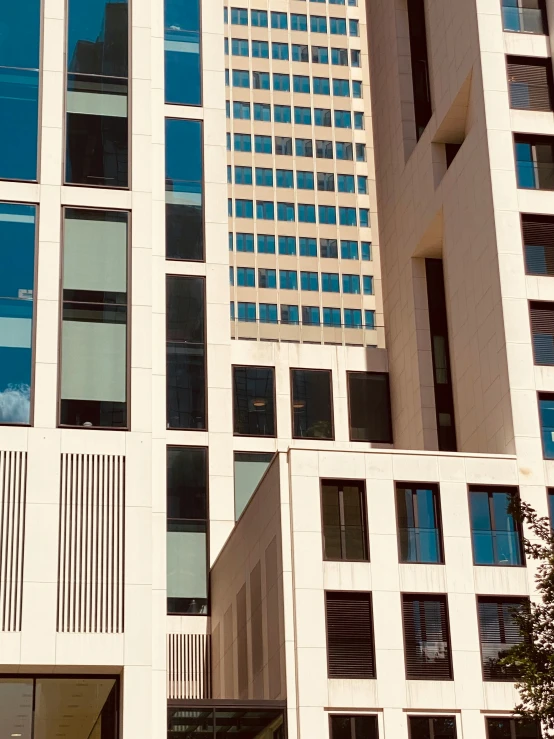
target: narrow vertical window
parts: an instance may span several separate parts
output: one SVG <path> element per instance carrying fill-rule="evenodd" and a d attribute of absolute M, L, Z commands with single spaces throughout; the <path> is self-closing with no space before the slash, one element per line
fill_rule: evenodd
<path fill-rule="evenodd" d="M 127 269 L 128 247 L 128 213 L 119 211 L 106 211 L 66 208 L 64 214 L 63 273 L 60 404 L 60 425 L 115 428 L 127 427 Z"/>
<path fill-rule="evenodd" d="M 425 6 L 425 0 L 407 0 L 410 47 L 415 120 L 416 126 L 416 137 L 418 141 L 425 129 L 432 114 L 426 29 Z"/>
<path fill-rule="evenodd" d="M 205 347 L 205 278 L 172 275 L 167 277 L 166 290 L 167 352 L 167 428 L 202 430 L 206 428 Z"/>
<path fill-rule="evenodd" d="M 293 417 L 293 438 L 311 438 L 334 439 L 331 379 L 331 371 L 325 370 L 306 370 L 292 369 L 291 374 Z"/>
<path fill-rule="evenodd" d="M 373 622 L 371 593 L 338 591 L 339 592 L 325 592 L 326 610 L 328 678 L 339 679 L 374 679 L 376 675 L 373 633 Z"/>
<path fill-rule="evenodd" d="M 87 2 L 80 0 L 68 0 L 68 24 L 66 122 L 66 183 L 93 186 L 128 188 L 128 5 L 126 0 Z"/>
<path fill-rule="evenodd" d="M 2 4 L 0 28 L 0 179 L 27 180 L 32 181 L 37 179 L 38 123 L 40 32 L 41 4 L 40 0 L 27 0 L 27 2 L 6 2 Z"/>
<path fill-rule="evenodd" d="M 396 485 L 397 515 L 400 546 L 400 562 L 435 563 L 443 563 L 439 497 L 437 485 L 409 484 L 400 483 Z"/>
<path fill-rule="evenodd" d="M 446 596 L 438 595 L 402 595 L 402 602 L 405 648 L 406 672 L 407 679 L 440 680 L 450 680 L 453 676 L 452 672 L 450 638 L 448 624 L 448 613 Z"/>
<path fill-rule="evenodd" d="M 200 0 L 165 0 L 165 30 L 164 34 L 165 64 L 165 102 L 170 104 L 193 105 L 201 105 L 200 22 Z"/>
<path fill-rule="evenodd" d="M 470 507 L 474 564 L 483 565 L 518 566 L 524 563 L 523 557 L 520 527 L 510 510 L 511 504 L 517 495 L 517 489 L 488 489 L 474 486 L 470 488 Z"/>
<path fill-rule="evenodd" d="M 204 261 L 203 175 L 202 148 L 202 123 L 198 121 L 174 119 L 166 119 L 166 257 L 170 259 L 196 261 Z"/>
<path fill-rule="evenodd" d="M 0 424 L 29 424 L 31 415 L 32 351 L 34 293 L 36 207 L 31 205 L 0 203 L 0 259 L 7 268 L 0 270 Z"/>
<path fill-rule="evenodd" d="M 543 440 L 543 455 L 545 459 L 554 459 L 554 393 L 539 393 L 538 397 L 542 442 Z"/>
<path fill-rule="evenodd" d="M 366 503 L 365 486 L 363 482 L 347 481 L 323 480 L 321 484 L 322 516 L 324 552 L 325 558 L 329 560 L 358 561 L 369 560 L 368 553 L 366 525 Z"/>
<path fill-rule="evenodd" d="M 208 567 L 207 542 L 208 508 L 207 475 L 207 452 L 206 448 L 181 447 L 168 447 L 167 452 L 167 609 L 169 614 L 208 614 L 208 597 L 207 574 Z"/>

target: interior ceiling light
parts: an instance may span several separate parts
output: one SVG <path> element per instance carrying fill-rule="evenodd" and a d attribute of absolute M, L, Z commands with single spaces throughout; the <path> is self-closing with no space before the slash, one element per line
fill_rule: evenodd
<path fill-rule="evenodd" d="M 305 407 L 305 401 L 301 400 L 298 400 L 293 402 L 293 408 L 299 409 Z"/>
<path fill-rule="evenodd" d="M 257 408 L 265 407 L 266 403 L 266 400 L 261 398 L 257 398 L 253 400 L 253 406 Z"/>

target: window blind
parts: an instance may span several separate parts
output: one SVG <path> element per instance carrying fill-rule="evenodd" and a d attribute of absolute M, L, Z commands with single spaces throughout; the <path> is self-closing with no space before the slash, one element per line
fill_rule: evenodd
<path fill-rule="evenodd" d="M 371 593 L 337 592 L 326 592 L 328 672 L 329 678 L 346 679 L 371 679 L 376 677 L 373 636 Z"/>
<path fill-rule="evenodd" d="M 452 678 L 451 652 L 448 625 L 447 605 L 446 596 L 436 596 L 404 595 L 402 601 L 405 645 L 406 674 L 408 679 L 448 680 Z"/>
<path fill-rule="evenodd" d="M 525 599 L 507 598 L 498 599 L 481 596 L 478 600 L 478 613 L 483 672 L 484 681 L 516 681 L 520 672 L 514 668 L 509 668 L 499 664 L 499 660 L 509 651 L 510 647 L 521 642 L 522 636 L 515 615 L 525 604 Z"/>

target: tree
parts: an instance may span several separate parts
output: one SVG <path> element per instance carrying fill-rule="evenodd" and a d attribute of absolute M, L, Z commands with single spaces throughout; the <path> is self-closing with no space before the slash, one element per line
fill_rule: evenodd
<path fill-rule="evenodd" d="M 519 717 L 536 721 L 542 724 L 544 737 L 554 739 L 554 536 L 549 518 L 538 516 L 537 512 L 527 503 L 514 499 L 510 510 L 519 522 L 526 525 L 533 538 L 523 537 L 524 550 L 528 559 L 538 562 L 535 578 L 535 586 L 540 599 L 536 602 L 530 602 L 526 607 L 514 611 L 513 615 L 519 626 L 522 637 L 521 642 L 511 648 L 501 661 L 504 666 L 516 669 L 520 676 L 516 685 L 522 701 L 515 707 L 515 714 Z"/>

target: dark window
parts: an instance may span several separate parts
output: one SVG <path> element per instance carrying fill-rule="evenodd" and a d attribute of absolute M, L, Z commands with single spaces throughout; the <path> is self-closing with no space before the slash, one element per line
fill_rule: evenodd
<path fill-rule="evenodd" d="M 554 488 L 548 488 L 547 492 L 548 500 L 548 511 L 551 527 L 554 531 Z"/>
<path fill-rule="evenodd" d="M 438 487 L 433 485 L 397 483 L 396 490 L 398 528 L 400 544 L 399 551 L 401 562 L 433 563 L 443 563 L 440 508 Z"/>
<path fill-rule="evenodd" d="M 428 60 L 425 11 L 425 5 L 424 0 L 408 0 L 407 4 L 410 45 L 415 121 L 416 125 L 416 136 L 418 141 L 427 125 L 432 114 Z"/>
<path fill-rule="evenodd" d="M 203 177 L 202 150 L 202 123 L 198 121 L 171 119 L 166 119 L 166 165 L 166 258 L 173 259 L 199 261 L 204 259 Z"/>
<path fill-rule="evenodd" d="M 504 489 L 498 488 L 488 489 L 472 486 L 469 493 L 472 531 L 474 565 L 490 565 L 515 566 L 523 564 L 523 558 L 520 528 L 509 509 L 512 502 L 518 494 L 516 489 Z"/>
<path fill-rule="evenodd" d="M 68 34 L 67 57 L 68 67 L 66 109 L 66 183 L 124 188 L 128 186 L 128 7 L 127 1 L 115 3 L 107 0 L 93 3 L 83 3 L 78 0 L 68 0 Z"/>
<path fill-rule="evenodd" d="M 410 739 L 456 739 L 457 735 L 456 728 L 456 720 L 455 716 L 428 717 L 429 716 L 410 716 L 408 718 Z"/>
<path fill-rule="evenodd" d="M 438 595 L 402 595 L 402 604 L 405 647 L 406 673 L 407 679 L 426 680 L 452 680 L 451 650 L 448 623 L 448 613 L 446 596 Z"/>
<path fill-rule="evenodd" d="M 293 418 L 293 438 L 310 438 L 333 439 L 334 435 L 332 409 L 331 370 L 308 370 L 292 369 L 291 373 Z"/>
<path fill-rule="evenodd" d="M 376 716 L 362 715 L 352 715 L 340 714 L 340 715 L 330 715 L 330 739 L 378 739 L 378 722 Z"/>
<path fill-rule="evenodd" d="M 484 681 L 516 681 L 520 675 L 519 670 L 499 664 L 500 660 L 504 657 L 513 645 L 521 643 L 522 637 L 516 617 L 517 613 L 525 606 L 525 600 L 520 598 L 508 598 L 478 597 L 478 608 L 479 628 L 483 673 Z"/>
<path fill-rule="evenodd" d="M 517 134 L 514 136 L 517 180 L 518 187 L 524 189 L 554 190 L 554 137 Z"/>
<path fill-rule="evenodd" d="M 369 560 L 368 554 L 365 511 L 366 505 L 365 486 L 363 482 L 349 481 L 322 480 L 321 485 L 324 556 L 328 560 L 360 561 Z"/>
<path fill-rule="evenodd" d="M 318 191 L 334 191 L 335 187 L 334 180 L 334 173 L 327 173 L 317 172 L 317 187 Z"/>
<path fill-rule="evenodd" d="M 526 269 L 527 274 L 554 276 L 554 218 L 546 216 L 525 215 L 522 218 L 522 227 Z"/>
<path fill-rule="evenodd" d="M 326 239 L 322 238 L 320 241 L 320 254 L 321 258 L 338 258 L 338 248 L 336 239 Z M 319 180 L 319 173 L 318 178 Z"/>
<path fill-rule="evenodd" d="M 0 424 L 29 424 L 31 417 L 31 393 L 33 356 L 32 345 L 34 310 L 35 241 L 36 233 L 36 207 L 32 205 L 8 203 L 0 203 L 0 259 L 2 264 L 10 267 L 0 270 L 0 321 L 4 327 L 0 335 Z"/>
<path fill-rule="evenodd" d="M 538 399 L 539 401 L 539 411 L 541 427 L 541 432 L 543 444 L 543 453 L 545 459 L 554 459 L 554 394 L 550 393 L 539 393 Z"/>
<path fill-rule="evenodd" d="M 390 397 L 388 373 L 360 372 L 348 372 L 348 392 L 350 427 L 350 440 L 388 443 L 392 443 L 392 425 L 390 405 Z"/>
<path fill-rule="evenodd" d="M 552 111 L 552 67 L 548 60 L 533 58 L 507 56 L 507 66 L 510 100 L 510 108 L 540 111 Z"/>
<path fill-rule="evenodd" d="M 434 390 L 438 443 L 439 451 L 456 451 L 457 447 L 452 383 L 450 364 L 448 329 L 443 266 L 441 259 L 426 259 L 425 262 L 433 367 Z"/>
<path fill-rule="evenodd" d="M 327 657 L 328 661 L 328 677 L 338 679 L 374 679 L 376 675 L 374 653 L 371 594 L 362 592 L 326 592 Z"/>
<path fill-rule="evenodd" d="M 546 11 L 544 0 L 502 0 L 502 5 L 503 27 L 505 31 L 541 34 L 547 34 Z"/>
<path fill-rule="evenodd" d="M 208 707 L 194 709 L 186 703 L 173 705 L 168 708 L 168 736 L 199 737 L 203 739 L 219 739 L 227 734 L 231 735 L 235 734 L 238 739 L 250 739 L 250 737 L 270 737 L 274 739 L 284 739 L 283 709 L 236 708 L 229 706 L 211 711 Z"/>
<path fill-rule="evenodd" d="M 487 735 L 488 739 L 541 739 L 541 732 L 538 724 L 532 721 L 503 718 L 487 718 Z"/>
<path fill-rule="evenodd" d="M 2 9 L 2 29 L 0 33 L 0 139 L 1 143 L 0 166 L 0 179 L 37 180 L 39 75 L 41 0 L 29 0 L 25 3 L 7 3 Z"/>
<path fill-rule="evenodd" d="M 274 368 L 238 367 L 233 367 L 234 405 L 234 433 L 238 435 L 269 436 L 275 436 L 274 387 Z"/>
<path fill-rule="evenodd" d="M 168 446 L 167 451 L 167 606 L 169 614 L 207 614 L 208 606 L 207 573 L 208 569 L 207 546 L 208 495 L 207 486 L 207 450 L 203 448 Z"/>
<path fill-rule="evenodd" d="M 167 428 L 188 429 L 206 429 L 205 350 L 205 282 L 202 277 L 168 275 L 166 285 L 167 359 Z"/>
<path fill-rule="evenodd" d="M 201 100 L 200 39 L 200 0 L 194 0 L 184 3 L 179 0 L 165 0 L 165 103 L 171 103 L 191 105 L 201 105 Z"/>
<path fill-rule="evenodd" d="M 534 355 L 534 363 L 537 365 L 554 365 L 554 303 L 540 302 L 530 302 L 530 316 Z"/>
<path fill-rule="evenodd" d="M 70 426 L 127 427 L 127 297 L 128 213 L 119 211 L 101 211 L 67 208 L 64 214 L 62 336 L 61 344 L 60 424 Z"/>

